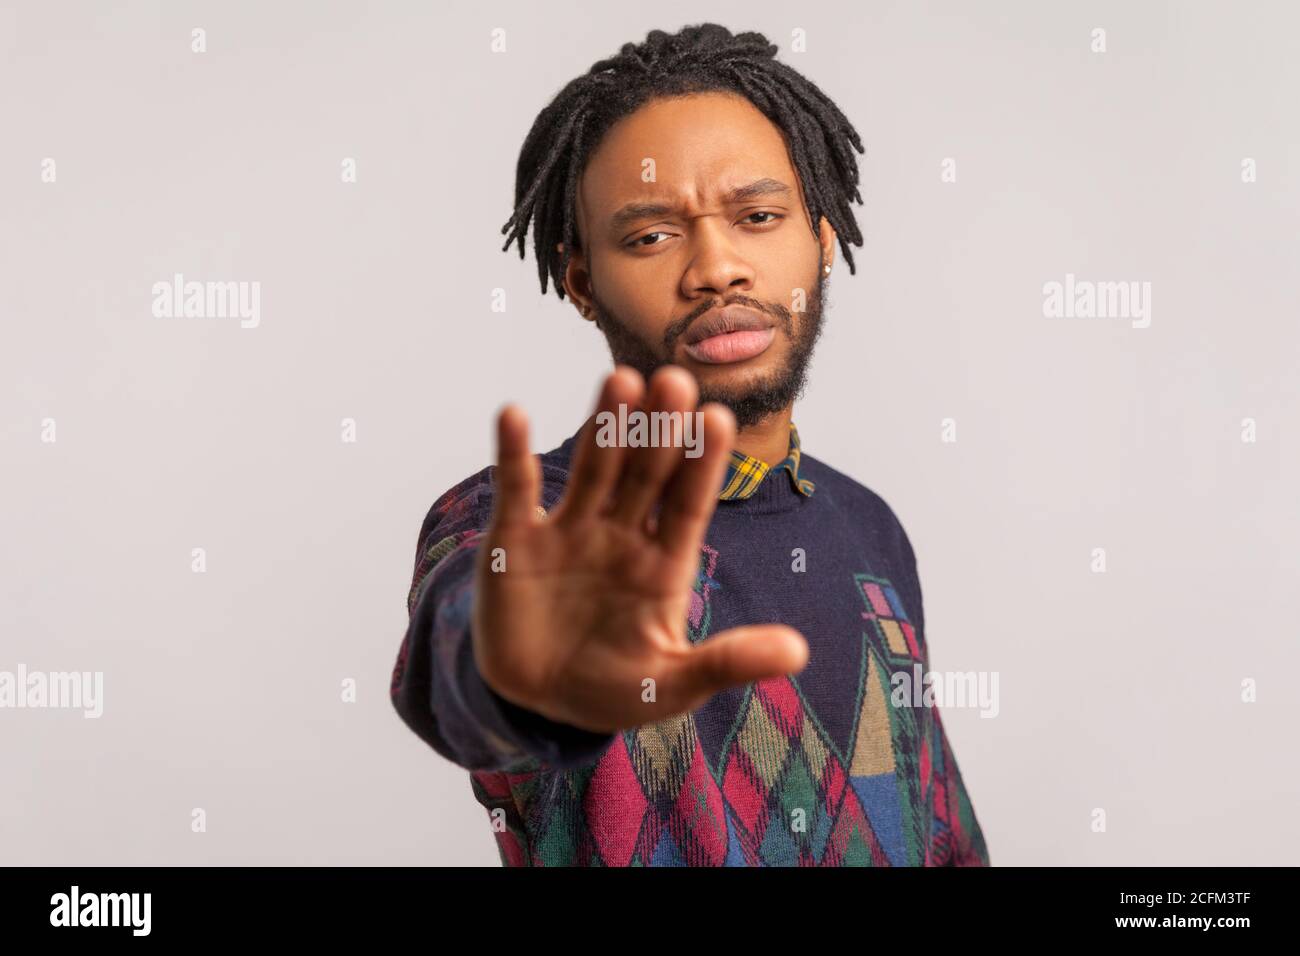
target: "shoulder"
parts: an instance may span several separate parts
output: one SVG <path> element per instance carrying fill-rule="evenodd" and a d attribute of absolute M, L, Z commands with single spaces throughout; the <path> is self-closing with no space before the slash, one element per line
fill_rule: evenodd
<path fill-rule="evenodd" d="M 923 597 L 916 554 L 902 522 L 884 497 L 862 483 L 814 458 L 804 455 L 801 461 L 801 472 L 815 483 L 815 497 L 827 492 L 830 506 L 843 514 L 843 520 L 857 528 L 870 542 L 875 559 L 881 561 L 879 571 L 904 592 L 904 606 L 909 609 L 911 621 L 916 626 L 919 642 L 925 647 Z"/>
<path fill-rule="evenodd" d="M 842 513 L 845 521 L 860 529 L 871 541 L 875 552 L 885 557 L 892 571 L 915 580 L 918 574 L 916 556 L 910 539 L 900 518 L 884 497 L 871 488 L 814 457 L 804 454 L 801 458 L 801 475 L 815 482 L 814 496 L 825 496 L 825 501 L 833 509 Z"/>
<path fill-rule="evenodd" d="M 848 475 L 805 453 L 801 457 L 800 472 L 802 476 L 812 480 L 815 486 L 814 496 L 825 495 L 832 507 L 849 512 L 857 519 L 865 521 L 880 533 L 905 539 L 906 535 L 902 524 L 894 510 L 882 495 Z"/>

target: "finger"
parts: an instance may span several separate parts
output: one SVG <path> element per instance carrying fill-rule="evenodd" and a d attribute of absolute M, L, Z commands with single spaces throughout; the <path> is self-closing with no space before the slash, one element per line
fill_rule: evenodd
<path fill-rule="evenodd" d="M 684 656 L 665 687 L 674 698 L 681 694 L 682 710 L 695 710 L 716 693 L 729 688 L 798 672 L 806 666 L 810 652 L 807 642 L 799 632 L 785 625 L 761 624 L 734 628 L 709 637 L 694 647 Z"/>
<path fill-rule="evenodd" d="M 662 507 L 657 519 L 656 539 L 668 554 L 678 557 L 696 557 L 716 507 L 730 452 L 735 440 L 735 418 L 729 407 L 710 401 L 700 409 L 700 432 L 701 454 L 693 459 L 686 456 L 671 478 L 664 493 Z"/>
<path fill-rule="evenodd" d="M 650 392 L 643 409 L 647 424 L 646 445 L 632 449 L 628 453 L 609 514 L 611 520 L 635 529 L 644 529 L 651 508 L 660 497 L 665 484 L 685 457 L 682 444 L 684 417 L 694 411 L 699 391 L 692 375 L 678 366 L 665 365 L 655 372 L 650 382 Z M 658 447 L 649 444 L 655 431 L 660 430 Z M 655 412 L 676 416 L 676 427 L 672 423 L 671 417 L 655 418 Z"/>
<path fill-rule="evenodd" d="M 498 528 L 513 525 L 523 525 L 535 520 L 540 486 L 540 462 L 529 451 L 528 417 L 518 405 L 509 404 L 500 411 L 497 418 L 497 463 L 492 476 L 494 493 L 492 522 Z"/>
<path fill-rule="evenodd" d="M 602 412 L 609 412 L 617 416 L 620 403 L 632 408 L 640 402 L 644 391 L 644 382 L 639 372 L 629 366 L 618 366 L 604 381 L 596 406 L 596 412 L 585 424 L 578 438 L 563 498 L 552 511 L 552 521 L 559 523 L 592 516 L 600 511 L 615 487 L 626 451 L 619 442 L 605 448 L 597 445 L 598 429 L 596 418 Z"/>

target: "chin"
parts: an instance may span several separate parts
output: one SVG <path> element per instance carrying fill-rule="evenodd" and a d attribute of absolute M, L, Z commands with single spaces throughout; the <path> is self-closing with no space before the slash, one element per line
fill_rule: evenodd
<path fill-rule="evenodd" d="M 699 383 L 706 383 L 715 388 L 732 389 L 746 389 L 763 382 L 774 379 L 782 366 L 780 360 L 769 358 L 766 354 L 739 362 L 716 365 L 692 362 L 688 368 L 693 371 Z"/>
<path fill-rule="evenodd" d="M 696 377 L 702 394 L 706 392 L 716 396 L 725 396 L 736 399 L 745 398 L 757 390 L 769 387 L 778 380 L 780 368 L 777 363 L 766 363 L 762 366 L 753 365 L 748 363 L 737 363 L 722 367 L 713 366 L 713 374 L 706 373 Z"/>

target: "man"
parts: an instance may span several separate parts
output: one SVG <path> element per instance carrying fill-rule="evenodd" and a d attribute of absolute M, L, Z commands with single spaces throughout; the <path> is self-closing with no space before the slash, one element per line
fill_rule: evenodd
<path fill-rule="evenodd" d="M 920 588 L 910 541 L 884 500 L 801 450 L 792 415 L 818 332 L 837 237 L 851 269 L 850 243 L 862 245 L 849 203 L 856 200 L 858 134 L 816 86 L 780 62 L 764 36 L 708 25 L 648 34 L 566 86 L 538 117 L 519 156 L 515 214 L 506 226 L 522 255 L 530 218 L 543 293 L 549 278 L 606 337 L 615 365 L 586 424 L 556 449 L 534 458 L 522 409 L 507 405 L 497 420 L 497 463 L 453 487 L 433 505 L 421 529 L 408 605 L 410 623 L 393 676 L 393 704 L 409 726 L 443 756 L 470 770 L 475 797 L 488 809 L 503 864 L 512 865 L 987 865 L 985 841 L 935 707 L 891 700 L 891 674 L 928 666 Z M 700 416 L 703 452 L 609 440 L 609 416 L 635 411 Z"/>

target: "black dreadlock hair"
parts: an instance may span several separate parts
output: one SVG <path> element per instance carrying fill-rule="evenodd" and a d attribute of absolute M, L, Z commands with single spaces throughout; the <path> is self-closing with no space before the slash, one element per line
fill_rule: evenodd
<path fill-rule="evenodd" d="M 866 153 L 857 131 L 830 98 L 796 70 L 774 59 L 779 48 L 758 32 L 732 33 L 723 26 L 710 23 L 684 27 L 676 35 L 654 29 L 641 44 L 625 43 L 617 55 L 594 63 L 586 74 L 571 80 L 538 115 L 520 151 L 516 172 L 515 211 L 501 231 L 508 234 L 503 252 L 515 241 L 523 259 L 530 217 L 542 294 L 547 292 L 548 274 L 560 299 L 564 299 L 563 277 L 573 248 L 578 248 L 575 208 L 578 181 L 589 155 L 614 122 L 654 99 L 712 91 L 734 92 L 746 98 L 784 132 L 814 226 L 824 216 L 834 228 L 851 274 L 856 272 L 849 244 L 864 244 L 849 201 L 861 203 L 857 160 L 851 148 Z"/>

